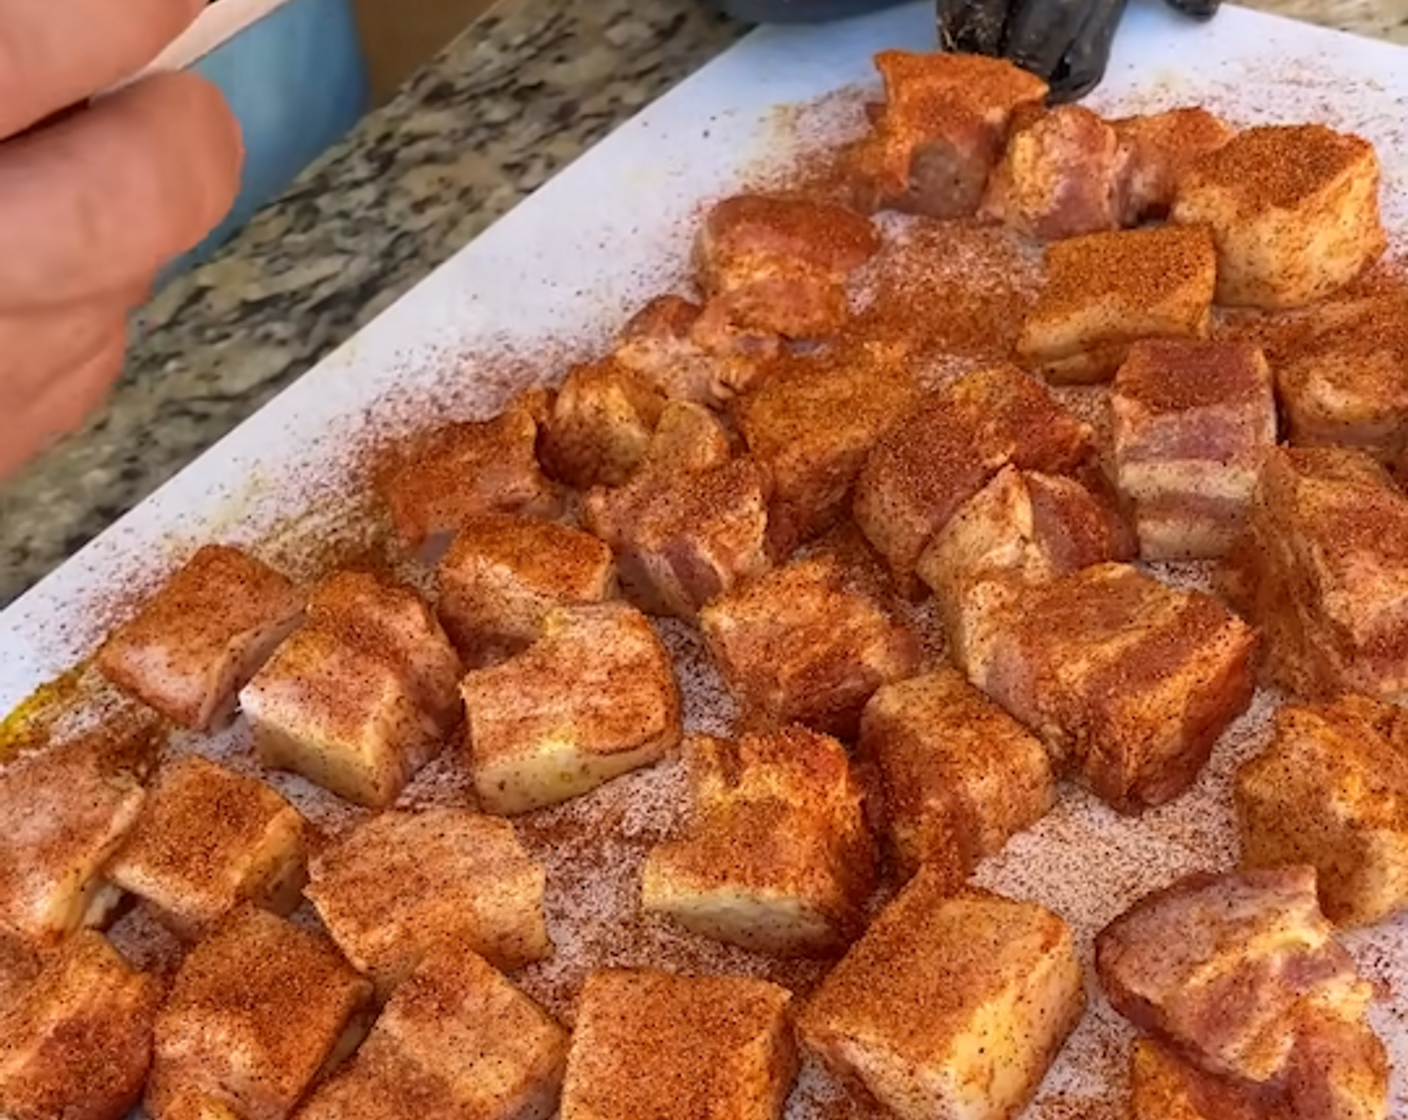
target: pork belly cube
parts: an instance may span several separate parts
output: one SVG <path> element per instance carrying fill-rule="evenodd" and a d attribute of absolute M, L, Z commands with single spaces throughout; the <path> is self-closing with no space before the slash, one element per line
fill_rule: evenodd
<path fill-rule="evenodd" d="M 462 809 L 438 809 L 419 812 L 388 811 L 363 823 L 312 860 L 307 895 L 344 956 L 386 994 L 439 945 L 452 942 L 469 946 L 499 968 L 510 970 L 552 954 L 543 912 L 545 872 L 524 850 L 509 822 Z"/>
<path fill-rule="evenodd" d="M 44 960 L 45 954 L 32 943 L 12 931 L 0 929 L 0 1006 L 10 1006 L 40 974 Z"/>
<path fill-rule="evenodd" d="M 878 345 L 840 347 L 832 354 L 800 361 L 765 380 L 758 388 L 733 402 L 731 410 L 752 456 L 769 469 L 775 484 L 773 518 L 792 527 L 794 538 L 804 541 L 825 532 L 842 517 L 854 482 L 873 444 L 920 399 L 917 383 L 902 351 Z"/>
<path fill-rule="evenodd" d="M 968 889 L 950 896 L 943 873 L 926 867 L 916 875 L 821 984 L 798 1018 L 803 1043 L 844 1080 L 862 1088 L 902 1120 L 929 1120 L 935 1116 L 1001 1120 L 1016 1116 L 1031 1098 L 1084 1009 L 1083 979 L 1070 928 L 1055 914 L 1035 904 Z"/>
<path fill-rule="evenodd" d="M 1077 466 L 1091 454 L 1090 432 L 1041 385 L 1013 366 L 1000 366 L 972 373 L 948 388 L 932 395 L 874 444 L 857 479 L 853 508 L 854 519 L 874 547 L 885 557 L 903 589 L 915 590 L 915 568 L 925 548 L 956 512 L 1005 465 L 1060 474 Z"/>
<path fill-rule="evenodd" d="M 648 969 L 596 971 L 589 975 L 580 995 L 562 1096 L 560 1120 L 629 1120 L 688 1116 L 728 1117 L 732 1120 L 779 1120 L 797 1068 L 789 1014 L 791 995 L 785 989 L 761 980 L 734 976 L 689 977 Z"/>
<path fill-rule="evenodd" d="M 0 1114 L 13 1120 L 123 1120 L 138 1101 L 151 1060 L 153 1024 L 163 996 L 159 981 L 133 969 L 100 933 L 82 930 L 47 960 L 37 978 L 14 999 L 0 1004 Z"/>
<path fill-rule="evenodd" d="M 761 375 L 766 364 L 780 352 L 781 340 L 773 333 L 740 327 L 730 321 L 727 301 L 712 302 L 705 308 L 676 295 L 663 295 L 649 302 L 623 328 L 613 355 L 616 362 L 642 378 L 666 398 L 717 406 L 751 387 Z"/>
<path fill-rule="evenodd" d="M 489 514 L 469 520 L 460 530 L 436 570 L 438 615 L 450 640 L 469 664 L 483 664 L 502 654 L 519 652 L 542 635 L 546 616 L 554 607 L 600 602 L 612 597 L 616 587 L 616 570 L 610 547 L 587 532 L 550 521 L 517 516 Z"/>
<path fill-rule="evenodd" d="M 1267 1114 L 1259 1094 L 1236 1081 L 1207 1074 L 1179 1056 L 1167 1046 L 1149 1038 L 1139 1038 L 1134 1043 L 1131 1056 L 1129 1120 L 1266 1120 Z"/>
<path fill-rule="evenodd" d="M 202 731 L 225 724 L 234 715 L 236 694 L 298 623 L 304 607 L 303 594 L 288 578 L 257 559 L 231 546 L 205 545 L 150 598 L 135 617 L 114 632 L 98 652 L 95 664 L 110 682 L 182 727 Z"/>
<path fill-rule="evenodd" d="M 861 160 L 874 178 L 873 188 L 881 205 L 942 219 L 970 217 L 977 212 L 988 180 L 999 160 L 1014 113 L 1021 108 L 1041 106 L 1049 89 L 1044 81 L 1007 61 L 963 53 L 922 53 L 888 50 L 874 56 L 885 87 L 885 100 Z"/>
<path fill-rule="evenodd" d="M 1267 456 L 1253 499 L 1247 530 L 1230 555 L 1226 589 L 1236 605 L 1265 635 L 1268 677 L 1282 688 L 1307 698 L 1328 697 L 1347 691 L 1396 702 L 1408 700 L 1408 499 L 1383 468 L 1362 452 L 1338 448 L 1276 448 Z"/>
<path fill-rule="evenodd" d="M 996 628 L 985 661 L 969 666 L 970 679 L 1041 736 L 1058 759 L 1077 768 L 1096 794 L 1124 813 L 1163 803 L 1181 794 L 1194 781 L 1223 730 L 1249 703 L 1254 687 L 1252 664 L 1256 633 L 1207 594 L 1174 590 L 1124 564 L 1103 564 L 1024 590 Z"/>
<path fill-rule="evenodd" d="M 853 584 L 847 571 L 832 557 L 823 555 L 795 561 L 713 601 L 700 612 L 700 625 L 714 661 L 748 717 L 770 727 L 796 722 L 844 738 L 853 734 L 866 701 L 880 685 L 910 675 L 918 664 L 921 649 L 914 635 L 891 618 L 872 596 Z"/>
<path fill-rule="evenodd" d="M 1111 403 L 1115 464 L 1118 488 L 1133 509 L 1141 556 L 1150 561 L 1216 558 L 1226 554 L 1244 528 L 1259 471 L 1277 436 L 1277 412 L 1271 372 L 1261 351 L 1247 343 L 1153 340 L 1135 343 L 1116 376 Z"/>
<path fill-rule="evenodd" d="M 244 901 L 252 902 L 284 915 L 298 907 L 306 877 L 308 826 L 297 810 L 265 783 L 234 773 L 197 755 L 181 758 L 161 773 L 124 844 L 105 869 L 111 883 L 145 900 L 161 923 L 186 940 L 195 940 Z"/>
<path fill-rule="evenodd" d="M 1042 743 L 951 668 L 883 686 L 872 696 L 862 716 L 859 753 L 876 765 L 881 779 L 891 848 L 901 873 L 909 878 L 924 864 L 950 869 L 956 881 L 966 879 L 982 858 L 998 853 L 1012 835 L 1034 824 L 1056 804 L 1056 789 L 1050 760 Z"/>
<path fill-rule="evenodd" d="M 104 867 L 138 817 L 145 797 L 143 784 L 156 762 L 156 742 L 114 725 L 29 755 L 0 771 L 0 921 L 0 925 L 37 944 L 54 944 L 82 927 L 102 924 L 122 895 L 105 877 Z"/>
<path fill-rule="evenodd" d="M 789 338 L 808 338 L 835 333 L 849 317 L 846 279 L 880 249 L 880 236 L 868 218 L 837 204 L 805 199 L 746 194 L 725 199 L 710 208 L 695 243 L 693 257 L 698 285 L 726 315 L 729 321 L 743 328 L 770 332 Z"/>
<path fill-rule="evenodd" d="M 488 812 L 509 816 L 576 797 L 619 775 L 657 761 L 680 741 L 682 701 L 668 652 L 643 614 L 619 602 L 558 609 L 546 616 L 545 636 L 514 660 L 470 673 L 461 684 L 467 712 L 465 751 L 481 806 Z"/>
<path fill-rule="evenodd" d="M 555 1111 L 565 1066 L 569 1036 L 554 1020 L 478 955 L 459 946 L 437 949 L 399 986 L 355 1057 L 317 1091 L 296 1116 L 301 1120 L 424 1120 L 428 1117 L 473 1117 L 477 1120 L 548 1120 Z"/>
<path fill-rule="evenodd" d="M 1093 383 L 1108 380 L 1125 360 L 1131 343 L 1144 338 L 1202 338 L 1208 336 L 1218 259 L 1210 232 L 1203 226 L 1160 227 L 1091 234 L 1051 244 L 1045 252 L 1045 282 L 1024 324 L 1016 349 L 1020 359 L 1055 383 Z"/>
<path fill-rule="evenodd" d="M 1000 221 L 1025 234 L 1048 241 L 1121 228 L 1121 185 L 1125 159 L 1116 130 L 1092 111 L 1079 105 L 1061 105 L 1049 110 L 1022 111 L 1017 114 L 1002 157 L 988 182 L 981 210 L 982 216 Z"/>
<path fill-rule="evenodd" d="M 672 918 L 694 932 L 760 952 L 789 956 L 823 953 L 845 946 L 864 926 L 864 906 L 875 884 L 875 851 L 865 820 L 864 795 L 841 744 L 829 737 L 795 727 L 734 742 L 700 736 L 691 741 L 696 824 L 685 838 L 659 845 L 648 856 L 643 875 L 642 908 Z"/>
<path fill-rule="evenodd" d="M 1145 220 L 1166 218 L 1173 204 L 1179 186 L 1199 157 L 1223 147 L 1237 132 L 1231 125 L 1201 107 L 1187 107 L 1111 121 L 1121 146 L 1123 173 L 1120 194 L 1123 225 L 1134 225 Z"/>
<path fill-rule="evenodd" d="M 950 657 L 962 670 L 985 659 L 993 628 L 1025 587 L 1104 562 L 1133 559 L 1136 549 L 1131 533 L 1113 503 L 1072 478 L 1019 470 L 1004 466 L 987 486 L 961 507 L 931 541 L 918 561 L 917 574 L 932 589 L 947 632 Z"/>
<path fill-rule="evenodd" d="M 542 442 L 542 462 L 553 477 L 579 489 L 599 484 L 620 485 L 627 480 L 643 456 L 666 399 L 661 392 L 639 375 L 613 359 L 609 358 L 572 368 L 558 391 Z"/>
<path fill-rule="evenodd" d="M 1220 304 L 1271 309 L 1303 306 L 1343 288 L 1384 252 L 1387 241 L 1379 216 L 1380 165 L 1372 144 L 1360 137 L 1335 132 L 1322 124 L 1252 127 L 1196 161 L 1180 183 L 1171 216 L 1174 222 L 1210 228 L 1217 248 L 1217 300 Z"/>
<path fill-rule="evenodd" d="M 185 957 L 155 1024 L 154 1062 L 144 1104 L 152 1120 L 167 1120 L 170 1109 L 180 1107 L 181 1097 L 202 1097 L 246 1120 L 284 1120 L 319 1074 L 350 1052 L 365 1033 L 371 986 L 344 961 L 323 935 L 303 930 L 260 908 L 245 906 L 234 913 Z"/>
<path fill-rule="evenodd" d="M 1385 729 L 1394 720 L 1391 708 L 1363 698 L 1348 698 L 1323 706 L 1289 705 L 1278 710 L 1271 747 L 1237 771 L 1234 788 L 1244 865 L 1264 868 L 1302 864 L 1315 866 L 1320 905 L 1328 919 L 1343 926 L 1375 922 L 1408 906 L 1408 755 L 1396 746 Z"/>
<path fill-rule="evenodd" d="M 491 511 L 555 517 L 562 511 L 562 496 L 540 469 L 536 451 L 541 429 L 547 426 L 545 401 L 527 393 L 511 402 L 504 412 L 489 420 L 451 424 L 431 434 L 404 460 L 378 480 L 378 492 L 406 549 L 433 556 L 466 519 Z"/>

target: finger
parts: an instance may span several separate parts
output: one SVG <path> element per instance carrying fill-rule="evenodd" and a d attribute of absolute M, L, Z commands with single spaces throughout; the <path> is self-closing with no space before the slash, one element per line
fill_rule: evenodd
<path fill-rule="evenodd" d="M 0 479 L 4 478 L 60 437 L 77 429 L 100 405 L 121 373 L 127 342 L 125 327 L 113 333 L 71 370 L 54 380 L 30 407 L 6 423 L 7 435 L 14 434 L 0 443 Z"/>
<path fill-rule="evenodd" d="M 1104 77 L 1114 38 L 1126 8 L 1127 0 L 1096 0 L 1090 7 L 1087 25 L 1082 29 L 1051 82 L 1053 101 L 1070 101 L 1078 99 L 1097 86 Z"/>
<path fill-rule="evenodd" d="M 227 212 L 237 194 L 242 154 L 238 126 L 217 90 L 190 74 L 163 74 L 125 89 L 61 124 L 0 147 L 0 308 L 14 309 L 72 303 L 119 290 L 156 274 L 168 260 L 194 246 Z"/>
<path fill-rule="evenodd" d="M 13 416 L 26 409 L 59 374 L 80 364 L 117 331 L 122 330 L 129 314 L 141 302 L 142 292 L 134 290 L 123 298 L 97 301 L 42 312 L 0 317 L 0 416 Z"/>
<path fill-rule="evenodd" d="M 995 56 L 1000 53 L 1005 30 L 1010 0 L 940 0 L 939 7 L 940 42 L 943 49 L 955 52 Z"/>
<path fill-rule="evenodd" d="M 0 138 L 6 137 L 139 71 L 196 18 L 208 1 L 202 0 L 5 0 L 0 28 Z"/>
<path fill-rule="evenodd" d="M 1216 14 L 1220 4 L 1220 0 L 1166 0 L 1172 7 L 1186 15 L 1200 19 L 1210 18 Z"/>
<path fill-rule="evenodd" d="M 1091 5 L 1090 0 L 1025 0 L 1016 9 L 1009 23 L 1008 32 L 1003 48 L 1004 55 L 1018 65 L 1048 80 L 1057 72 L 1062 60 L 1078 38 Z"/>

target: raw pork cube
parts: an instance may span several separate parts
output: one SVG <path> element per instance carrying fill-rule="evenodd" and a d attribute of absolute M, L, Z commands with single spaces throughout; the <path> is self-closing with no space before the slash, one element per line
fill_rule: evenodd
<path fill-rule="evenodd" d="M 616 585 L 616 572 L 610 548 L 589 533 L 553 522 L 520 516 L 489 514 L 466 521 L 437 568 L 438 614 L 448 635 L 468 664 L 483 664 L 502 653 L 517 653 L 542 636 L 545 617 L 556 606 L 601 602 L 612 596 Z"/>
<path fill-rule="evenodd" d="M 903 352 L 895 348 L 864 344 L 838 347 L 830 354 L 796 360 L 784 371 L 772 375 L 755 390 L 733 402 L 731 409 L 752 455 L 771 471 L 775 488 L 773 517 L 792 526 L 796 540 L 805 540 L 823 533 L 843 515 L 853 484 L 873 444 L 920 398 L 917 384 Z"/>
<path fill-rule="evenodd" d="M 562 510 L 562 496 L 540 470 L 535 451 L 541 429 L 546 425 L 547 401 L 541 394 L 525 394 L 511 402 L 504 412 L 490 420 L 452 424 L 431 434 L 409 456 L 378 480 L 379 493 L 405 548 L 428 555 L 436 554 L 465 520 L 487 512 L 507 512 L 553 518 Z"/>
<path fill-rule="evenodd" d="M 194 941 L 242 902 L 249 901 L 286 915 L 298 906 L 306 876 L 307 825 L 298 811 L 274 790 L 257 780 L 234 773 L 197 755 L 180 759 L 162 772 L 121 849 L 107 866 L 107 877 L 117 886 L 145 900 L 159 920 L 180 937 Z"/>
<path fill-rule="evenodd" d="M 996 629 L 984 663 L 969 665 L 970 679 L 1044 739 L 1057 758 L 1079 769 L 1094 792 L 1122 812 L 1167 802 L 1191 786 L 1223 729 L 1249 704 L 1254 687 L 1251 664 L 1256 644 L 1255 632 L 1208 595 L 1169 588 L 1125 564 L 1104 564 L 1024 590 Z"/>
<path fill-rule="evenodd" d="M 1408 906 L 1408 754 L 1392 735 L 1397 709 L 1364 698 L 1346 697 L 1326 706 L 1287 705 L 1277 712 L 1274 741 L 1266 751 L 1237 771 L 1234 788 L 1244 864 L 1255 868 L 1307 864 L 1316 867 L 1319 902 L 1326 916 L 1340 925 L 1374 923 Z"/>
<path fill-rule="evenodd" d="M 681 731 L 681 698 L 668 652 L 643 614 L 619 602 L 597 605 L 556 609 L 546 617 L 545 636 L 518 657 L 499 665 L 469 673 L 462 685 L 467 714 L 465 750 L 482 808 L 494 814 L 512 815 L 582 795 L 614 777 L 658 760 L 678 743 Z"/>
<path fill-rule="evenodd" d="M 1002 222 L 1030 236 L 1048 241 L 1121 228 L 1121 184 L 1125 160 L 1116 130 L 1092 111 L 1078 105 L 1060 105 L 1049 111 L 1035 109 L 1018 112 L 1008 139 L 1005 152 L 988 182 L 982 207 L 982 215 Z"/>
<path fill-rule="evenodd" d="M 985 659 L 994 625 L 1026 586 L 1055 578 L 1101 562 L 1133 559 L 1136 548 L 1131 534 L 1111 502 L 1072 478 L 1019 470 L 1005 466 L 988 485 L 959 509 L 932 540 L 918 561 L 917 574 L 933 591 L 947 631 L 950 657 L 961 669 Z"/>
<path fill-rule="evenodd" d="M 862 716 L 859 745 L 861 756 L 874 762 L 881 777 L 891 847 L 902 875 L 911 877 L 924 863 L 949 870 L 956 882 L 966 879 L 981 859 L 999 852 L 1011 836 L 1035 823 L 1056 804 L 1056 790 L 1050 760 L 1042 743 L 953 669 L 947 669 L 883 686 L 870 699 Z"/>
<path fill-rule="evenodd" d="M 270 768 L 294 771 L 344 798 L 375 809 L 390 806 L 413 775 L 436 755 L 460 717 L 457 688 L 461 664 L 432 610 L 414 590 L 366 574 L 340 573 L 324 581 L 312 594 L 308 623 L 292 636 L 240 694 L 241 705 L 253 728 L 259 759 Z"/>
<path fill-rule="evenodd" d="M 235 695 L 297 624 L 304 606 L 302 593 L 289 579 L 255 558 L 231 546 L 203 546 L 144 606 L 136 616 L 113 633 L 97 654 L 96 665 L 107 679 L 175 723 L 193 730 L 207 730 L 226 723 L 235 714 Z"/>
<path fill-rule="evenodd" d="M 618 485 L 625 482 L 642 458 L 666 398 L 644 378 L 612 358 L 574 367 L 568 374 L 556 396 L 541 448 L 544 465 L 553 477 L 579 489 L 598 484 Z"/>
<path fill-rule="evenodd" d="M 1210 227 L 1217 247 L 1217 301 L 1222 304 L 1272 309 L 1302 306 L 1329 295 L 1355 279 L 1387 246 L 1379 215 L 1380 166 L 1372 144 L 1360 137 L 1338 133 L 1321 124 L 1249 128 L 1197 160 L 1179 185 L 1172 213 L 1173 222 Z"/>
<path fill-rule="evenodd" d="M 1151 1039 L 1142 1038 L 1135 1040 L 1131 1058 L 1129 1120 L 1266 1120 L 1267 1115 L 1254 1090 L 1247 1090 L 1241 1083 L 1207 1074 L 1177 1055 L 1168 1047 Z"/>
<path fill-rule="evenodd" d="M 836 332 L 849 317 L 845 280 L 880 248 L 880 237 L 868 218 L 836 204 L 802 199 L 746 194 L 724 199 L 709 210 L 694 246 L 694 263 L 699 287 L 724 311 L 729 321 L 741 327 L 771 332 L 790 338 L 807 338 Z"/>
<path fill-rule="evenodd" d="M 885 85 L 885 99 L 874 125 L 874 134 L 862 151 L 862 164 L 871 174 L 878 204 L 942 219 L 970 217 L 978 210 L 986 184 L 998 162 L 1015 110 L 1042 105 L 1049 89 L 1043 80 L 1006 61 L 963 53 L 918 53 L 888 49 L 874 58 Z"/>
<path fill-rule="evenodd" d="M 879 685 L 911 674 L 921 655 L 916 637 L 891 619 L 867 592 L 851 585 L 849 573 L 832 557 L 820 556 L 793 562 L 715 600 L 700 612 L 700 623 L 711 654 L 731 690 L 750 717 L 772 727 L 797 722 L 826 733 L 847 737 L 854 733 L 862 707 Z"/>
<path fill-rule="evenodd" d="M 1060 474 L 1081 464 L 1091 454 L 1090 432 L 1041 385 L 1014 367 L 1002 365 L 970 374 L 948 388 L 930 396 L 874 445 L 858 478 L 853 505 L 854 518 L 870 542 L 885 557 L 903 589 L 914 590 L 915 567 L 926 546 L 965 502 L 974 496 L 1005 465 Z"/>
<path fill-rule="evenodd" d="M 116 727 L 97 731 L 24 758 L 0 771 L 0 916 L 0 925 L 35 943 L 55 943 L 81 927 L 102 924 L 122 894 L 105 879 L 104 866 L 137 819 L 146 795 L 142 784 L 156 764 L 156 743 Z"/>
<path fill-rule="evenodd" d="M 760 952 L 791 956 L 826 952 L 842 947 L 864 927 L 863 907 L 875 883 L 875 851 L 866 825 L 862 789 L 853 775 L 843 746 L 832 738 L 795 727 L 734 742 L 699 736 L 691 741 L 696 824 L 684 839 L 657 845 L 648 858 L 643 875 L 642 909 L 672 917 L 694 932 Z"/>
<path fill-rule="evenodd" d="M 355 1057 L 316 1092 L 298 1114 L 298 1120 L 424 1120 L 431 1117 L 463 1117 L 478 1120 L 547 1120 L 555 1112 L 570 1036 L 539 1007 L 476 954 L 457 946 L 436 950 L 397 989 Z"/>
<path fill-rule="evenodd" d="M 1211 234 L 1202 226 L 1166 226 L 1083 236 L 1051 244 L 1045 252 L 1046 278 L 1035 305 L 1024 323 L 1016 352 L 1028 365 L 1056 383 L 1092 383 L 1108 380 L 1125 360 L 1130 344 L 1142 338 L 1202 338 L 1208 335 L 1218 260 Z"/>
<path fill-rule="evenodd" d="M 796 1070 L 796 1055 L 789 1018 L 790 992 L 761 980 L 733 976 L 688 977 L 652 970 L 600 970 L 589 975 L 580 996 L 562 1097 L 561 1120 L 664 1120 L 671 1117 L 726 1117 L 730 1120 L 779 1120 Z"/>
<path fill-rule="evenodd" d="M 350 1052 L 365 1033 L 370 984 L 355 974 L 324 936 L 298 928 L 260 908 L 248 906 L 238 910 L 192 950 L 179 969 L 169 995 L 156 1020 L 154 1061 L 144 1103 L 151 1120 L 166 1120 L 203 1098 L 245 1120 L 284 1120 L 317 1077 Z"/>
<path fill-rule="evenodd" d="M 1147 219 L 1165 218 L 1173 204 L 1179 186 L 1199 157 L 1221 148 L 1237 133 L 1232 126 L 1200 107 L 1189 107 L 1117 120 L 1112 123 L 1121 145 L 1123 176 L 1120 193 L 1123 225 L 1134 225 Z"/>
<path fill-rule="evenodd" d="M 1264 633 L 1270 679 L 1288 691 L 1311 698 L 1351 691 L 1394 702 L 1408 701 L 1408 520 L 1408 500 L 1384 469 L 1362 452 L 1337 448 L 1276 448 L 1268 455 L 1256 488 L 1247 532 L 1231 553 L 1227 589 L 1234 602 Z"/>
<path fill-rule="evenodd" d="M 1385 1118 L 1388 1070 L 1383 1046 L 1365 1022 L 1373 988 L 1357 974 L 1352 958 L 1332 937 L 1332 927 L 1318 909 L 1313 868 L 1292 868 L 1192 875 L 1144 898 L 1100 932 L 1096 940 L 1096 971 L 1112 1006 L 1135 1024 L 1171 1045 L 1206 1073 L 1231 1078 L 1258 1092 L 1273 1109 L 1262 1116 Z"/>
<path fill-rule="evenodd" d="M 1271 374 L 1263 354 L 1251 345 L 1235 343 L 1158 340 L 1135 343 L 1115 379 L 1112 400 L 1114 455 L 1119 491 L 1133 507 L 1141 554 L 1148 561 L 1223 557 L 1243 530 L 1261 464 L 1276 442 L 1277 412 Z"/>
<path fill-rule="evenodd" d="M 45 954 L 34 944 L 12 931 L 0 929 L 0 1007 L 12 1005 L 41 972 Z"/>
<path fill-rule="evenodd" d="M 842 1078 L 861 1087 L 902 1120 L 962 1117 L 966 1120 L 1010 1120 L 1026 1106 L 1084 1009 L 1084 981 L 1069 927 L 1056 915 L 1036 905 L 973 890 L 949 896 L 941 873 L 925 868 L 916 875 L 823 982 L 798 1018 L 801 1040 Z"/>
<path fill-rule="evenodd" d="M 543 913 L 545 873 L 523 848 L 509 822 L 462 809 L 437 809 L 420 812 L 388 812 L 366 821 L 312 860 L 307 894 L 335 942 L 353 965 L 376 982 L 380 993 L 387 993 L 439 944 L 454 942 L 466 945 L 506 971 L 552 954 Z"/>

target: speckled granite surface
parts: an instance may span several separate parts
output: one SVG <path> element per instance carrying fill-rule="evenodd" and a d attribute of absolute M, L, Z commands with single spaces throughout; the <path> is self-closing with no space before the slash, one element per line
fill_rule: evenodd
<path fill-rule="evenodd" d="M 0 489 L 0 605 L 21 592 L 317 361 L 574 157 L 739 37 L 744 29 L 710 14 L 697 0 L 594 0 L 588 5 L 549 0 L 504 0 L 407 88 L 308 172 L 283 199 L 263 212 L 212 262 L 174 284 L 144 311 L 123 382 L 103 415 Z M 1256 0 L 1252 6 L 1408 44 L 1408 0 Z"/>

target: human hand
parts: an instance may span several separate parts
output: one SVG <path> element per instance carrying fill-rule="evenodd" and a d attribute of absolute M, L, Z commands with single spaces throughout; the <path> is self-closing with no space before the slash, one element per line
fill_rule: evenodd
<path fill-rule="evenodd" d="M 966 53 L 1003 57 L 1049 81 L 1054 101 L 1072 101 L 1093 89 L 1103 77 L 1114 37 L 1128 0 L 938 0 L 940 39 L 944 48 Z M 1189 16 L 1204 19 L 1215 15 L 1221 0 L 1166 0 L 1171 6 Z"/>
<path fill-rule="evenodd" d="M 121 371 L 129 313 L 145 300 L 156 274 L 167 261 L 194 246 L 227 213 L 237 194 L 242 155 L 238 126 L 217 90 L 192 74 L 154 76 L 46 124 L 50 117 L 139 71 L 207 6 L 200 0 L 0 0 L 0 478 L 11 472 L 54 437 L 77 426 L 101 399 Z"/>

